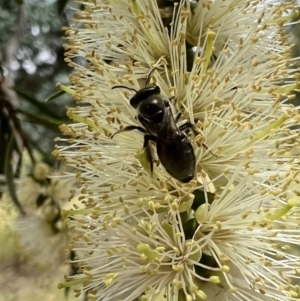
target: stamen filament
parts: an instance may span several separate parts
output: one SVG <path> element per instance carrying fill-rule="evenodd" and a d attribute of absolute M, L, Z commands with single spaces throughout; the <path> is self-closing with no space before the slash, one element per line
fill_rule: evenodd
<path fill-rule="evenodd" d="M 201 73 L 200 75 L 202 76 L 205 75 L 206 72 L 212 55 L 213 49 L 213 45 L 214 39 L 216 35 L 215 32 L 211 31 L 209 31 L 207 35 L 207 42 L 205 48 L 204 60 L 202 64 Z"/>
<path fill-rule="evenodd" d="M 250 147 L 258 141 L 264 138 L 270 134 L 272 130 L 280 127 L 285 121 L 289 119 L 289 115 L 286 113 L 279 119 L 268 126 L 267 126 L 265 130 L 261 131 L 251 139 L 251 141 L 246 144 L 246 148 Z"/>
<path fill-rule="evenodd" d="M 72 210 L 74 209 L 66 210 L 62 210 L 62 216 L 65 217 L 76 215 L 92 214 L 95 213 L 95 208 L 92 208 L 88 209 L 84 209 Z"/>
<path fill-rule="evenodd" d="M 75 90 L 72 89 L 67 86 L 63 85 L 59 83 L 55 86 L 58 88 L 63 91 L 64 91 L 69 94 L 72 95 L 76 94 L 75 93 Z"/>
<path fill-rule="evenodd" d="M 75 285 L 82 284 L 86 281 L 90 279 L 90 277 L 83 277 L 85 278 L 80 278 L 74 279 L 70 281 L 64 282 L 59 283 L 57 287 L 58 287 L 58 289 L 66 288 L 67 287 L 71 287 Z"/>
<path fill-rule="evenodd" d="M 73 110 L 68 110 L 67 112 L 67 116 L 74 121 L 75 121 L 86 124 L 88 126 L 92 128 L 97 128 L 96 124 L 91 120 L 86 117 L 78 116 L 80 115 L 75 114 Z"/>
<path fill-rule="evenodd" d="M 161 51 L 160 49 L 156 47 L 156 43 L 153 40 L 149 31 L 145 25 L 142 20 L 146 18 L 143 17 L 143 15 L 140 10 L 136 0 L 131 0 L 134 14 L 135 14 L 138 20 L 145 35 L 145 37 L 149 44 L 153 49 L 155 53 L 160 53 Z"/>
<path fill-rule="evenodd" d="M 292 207 L 292 206 L 288 205 L 288 204 L 284 206 L 279 210 L 273 214 L 267 216 L 267 218 L 273 221 L 276 220 L 278 220 L 287 213 L 288 213 L 288 212 Z"/>
<path fill-rule="evenodd" d="M 272 21 L 266 23 L 269 25 L 274 24 L 280 24 L 278 25 L 282 24 L 287 21 L 292 20 L 298 17 L 299 16 L 299 12 L 298 10 L 294 10 L 292 13 L 283 17 L 277 18 Z"/>

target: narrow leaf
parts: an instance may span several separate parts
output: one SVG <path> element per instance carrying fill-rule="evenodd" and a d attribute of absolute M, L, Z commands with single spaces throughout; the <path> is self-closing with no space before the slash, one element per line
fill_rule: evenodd
<path fill-rule="evenodd" d="M 5 162 L 5 170 L 6 182 L 8 189 L 9 192 L 14 204 L 19 210 L 22 215 L 25 215 L 24 209 L 22 207 L 18 199 L 15 188 L 14 177 L 13 169 L 12 164 L 13 155 L 15 143 L 14 135 L 13 131 L 11 131 L 10 136 L 8 140 L 8 143 L 6 151 Z"/>
<path fill-rule="evenodd" d="M 57 98 L 62 95 L 66 93 L 65 91 L 61 90 L 57 92 L 45 100 L 44 102 L 48 102 Z"/>
<path fill-rule="evenodd" d="M 55 162 L 55 158 L 50 154 L 44 151 L 40 145 L 40 144 L 35 141 L 29 136 L 28 139 L 29 142 L 32 147 L 42 155 L 42 161 L 46 163 L 51 166 L 54 166 Z"/>
<path fill-rule="evenodd" d="M 7 118 L 4 114 L 2 110 L 0 110 L 0 174 L 4 174 L 4 165 L 7 144 L 7 137 L 10 130 L 9 122 L 8 122 Z M 0 100 L 1 102 L 1 98 Z"/>
<path fill-rule="evenodd" d="M 68 119 L 62 119 L 64 120 L 52 118 L 45 116 L 41 114 L 37 115 L 27 111 L 28 110 L 21 109 L 17 109 L 17 112 L 21 113 L 26 117 L 29 122 L 31 122 L 42 125 L 53 130 L 58 131 L 58 128 L 61 124 L 66 123 L 70 123 L 70 120 Z"/>
<path fill-rule="evenodd" d="M 41 112 L 45 115 L 46 115 L 52 118 L 60 118 L 60 117 L 56 112 L 51 109 L 43 102 L 37 99 L 32 95 L 26 91 L 23 90 L 18 87 L 14 86 L 13 89 L 16 93 L 25 99 L 31 104 L 34 106 Z"/>
<path fill-rule="evenodd" d="M 68 0 L 58 0 L 57 4 L 57 8 L 58 14 L 62 14 L 68 2 Z"/>

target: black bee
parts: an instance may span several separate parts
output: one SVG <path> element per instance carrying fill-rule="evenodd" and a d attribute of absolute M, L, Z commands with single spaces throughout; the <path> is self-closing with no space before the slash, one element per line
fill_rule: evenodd
<path fill-rule="evenodd" d="M 130 100 L 130 105 L 136 109 L 138 113 L 137 118 L 143 126 L 131 125 L 117 131 L 112 137 L 119 133 L 134 130 L 138 130 L 144 134 L 144 142 L 143 146 L 146 150 L 147 159 L 149 160 L 151 173 L 153 170 L 153 162 L 151 150 L 148 142 L 153 140 L 156 144 L 157 154 L 161 163 L 169 174 L 176 179 L 185 183 L 189 182 L 194 176 L 195 172 L 196 160 L 194 150 L 192 144 L 184 132 L 188 129 L 192 129 L 196 135 L 198 133 L 194 125 L 188 121 L 185 122 L 179 126 L 177 124 L 182 114 L 180 112 L 175 118 L 172 112 L 169 100 L 164 100 L 161 95 L 159 86 L 155 85 L 147 86 L 154 68 L 150 73 L 146 82 L 145 87 L 138 91 L 132 88 L 124 86 L 114 86 L 113 89 L 118 88 L 123 88 L 137 92 Z"/>

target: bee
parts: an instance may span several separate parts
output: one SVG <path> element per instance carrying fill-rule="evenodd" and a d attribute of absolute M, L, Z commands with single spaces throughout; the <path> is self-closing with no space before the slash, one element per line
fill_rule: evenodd
<path fill-rule="evenodd" d="M 195 134 L 198 134 L 196 127 L 191 122 L 186 121 L 180 125 L 177 125 L 183 113 L 179 113 L 174 117 L 169 100 L 163 99 L 159 86 L 155 85 L 148 86 L 151 75 L 155 68 L 150 73 L 146 81 L 145 87 L 137 91 L 132 88 L 120 85 L 112 87 L 112 89 L 120 88 L 124 88 L 135 92 L 135 94 L 130 100 L 130 105 L 137 110 L 137 114 L 136 119 L 140 122 L 143 127 L 135 125 L 131 125 L 119 130 L 113 134 L 112 138 L 117 134 L 128 131 L 137 130 L 144 134 L 144 139 L 143 148 L 145 149 L 147 158 L 150 164 L 150 171 L 153 172 L 153 158 L 151 148 L 149 142 L 155 142 L 158 157 L 161 163 L 169 174 L 174 178 L 184 183 L 188 183 L 194 177 L 196 165 L 196 160 L 193 147 L 185 132 L 191 128 Z"/>

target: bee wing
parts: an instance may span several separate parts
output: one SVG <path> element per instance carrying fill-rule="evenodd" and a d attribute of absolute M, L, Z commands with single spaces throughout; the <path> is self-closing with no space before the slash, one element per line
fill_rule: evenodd
<path fill-rule="evenodd" d="M 164 123 L 166 127 L 167 126 L 170 129 L 177 132 L 179 131 L 174 115 L 174 109 L 170 102 L 169 101 L 165 101 L 166 111 Z"/>

